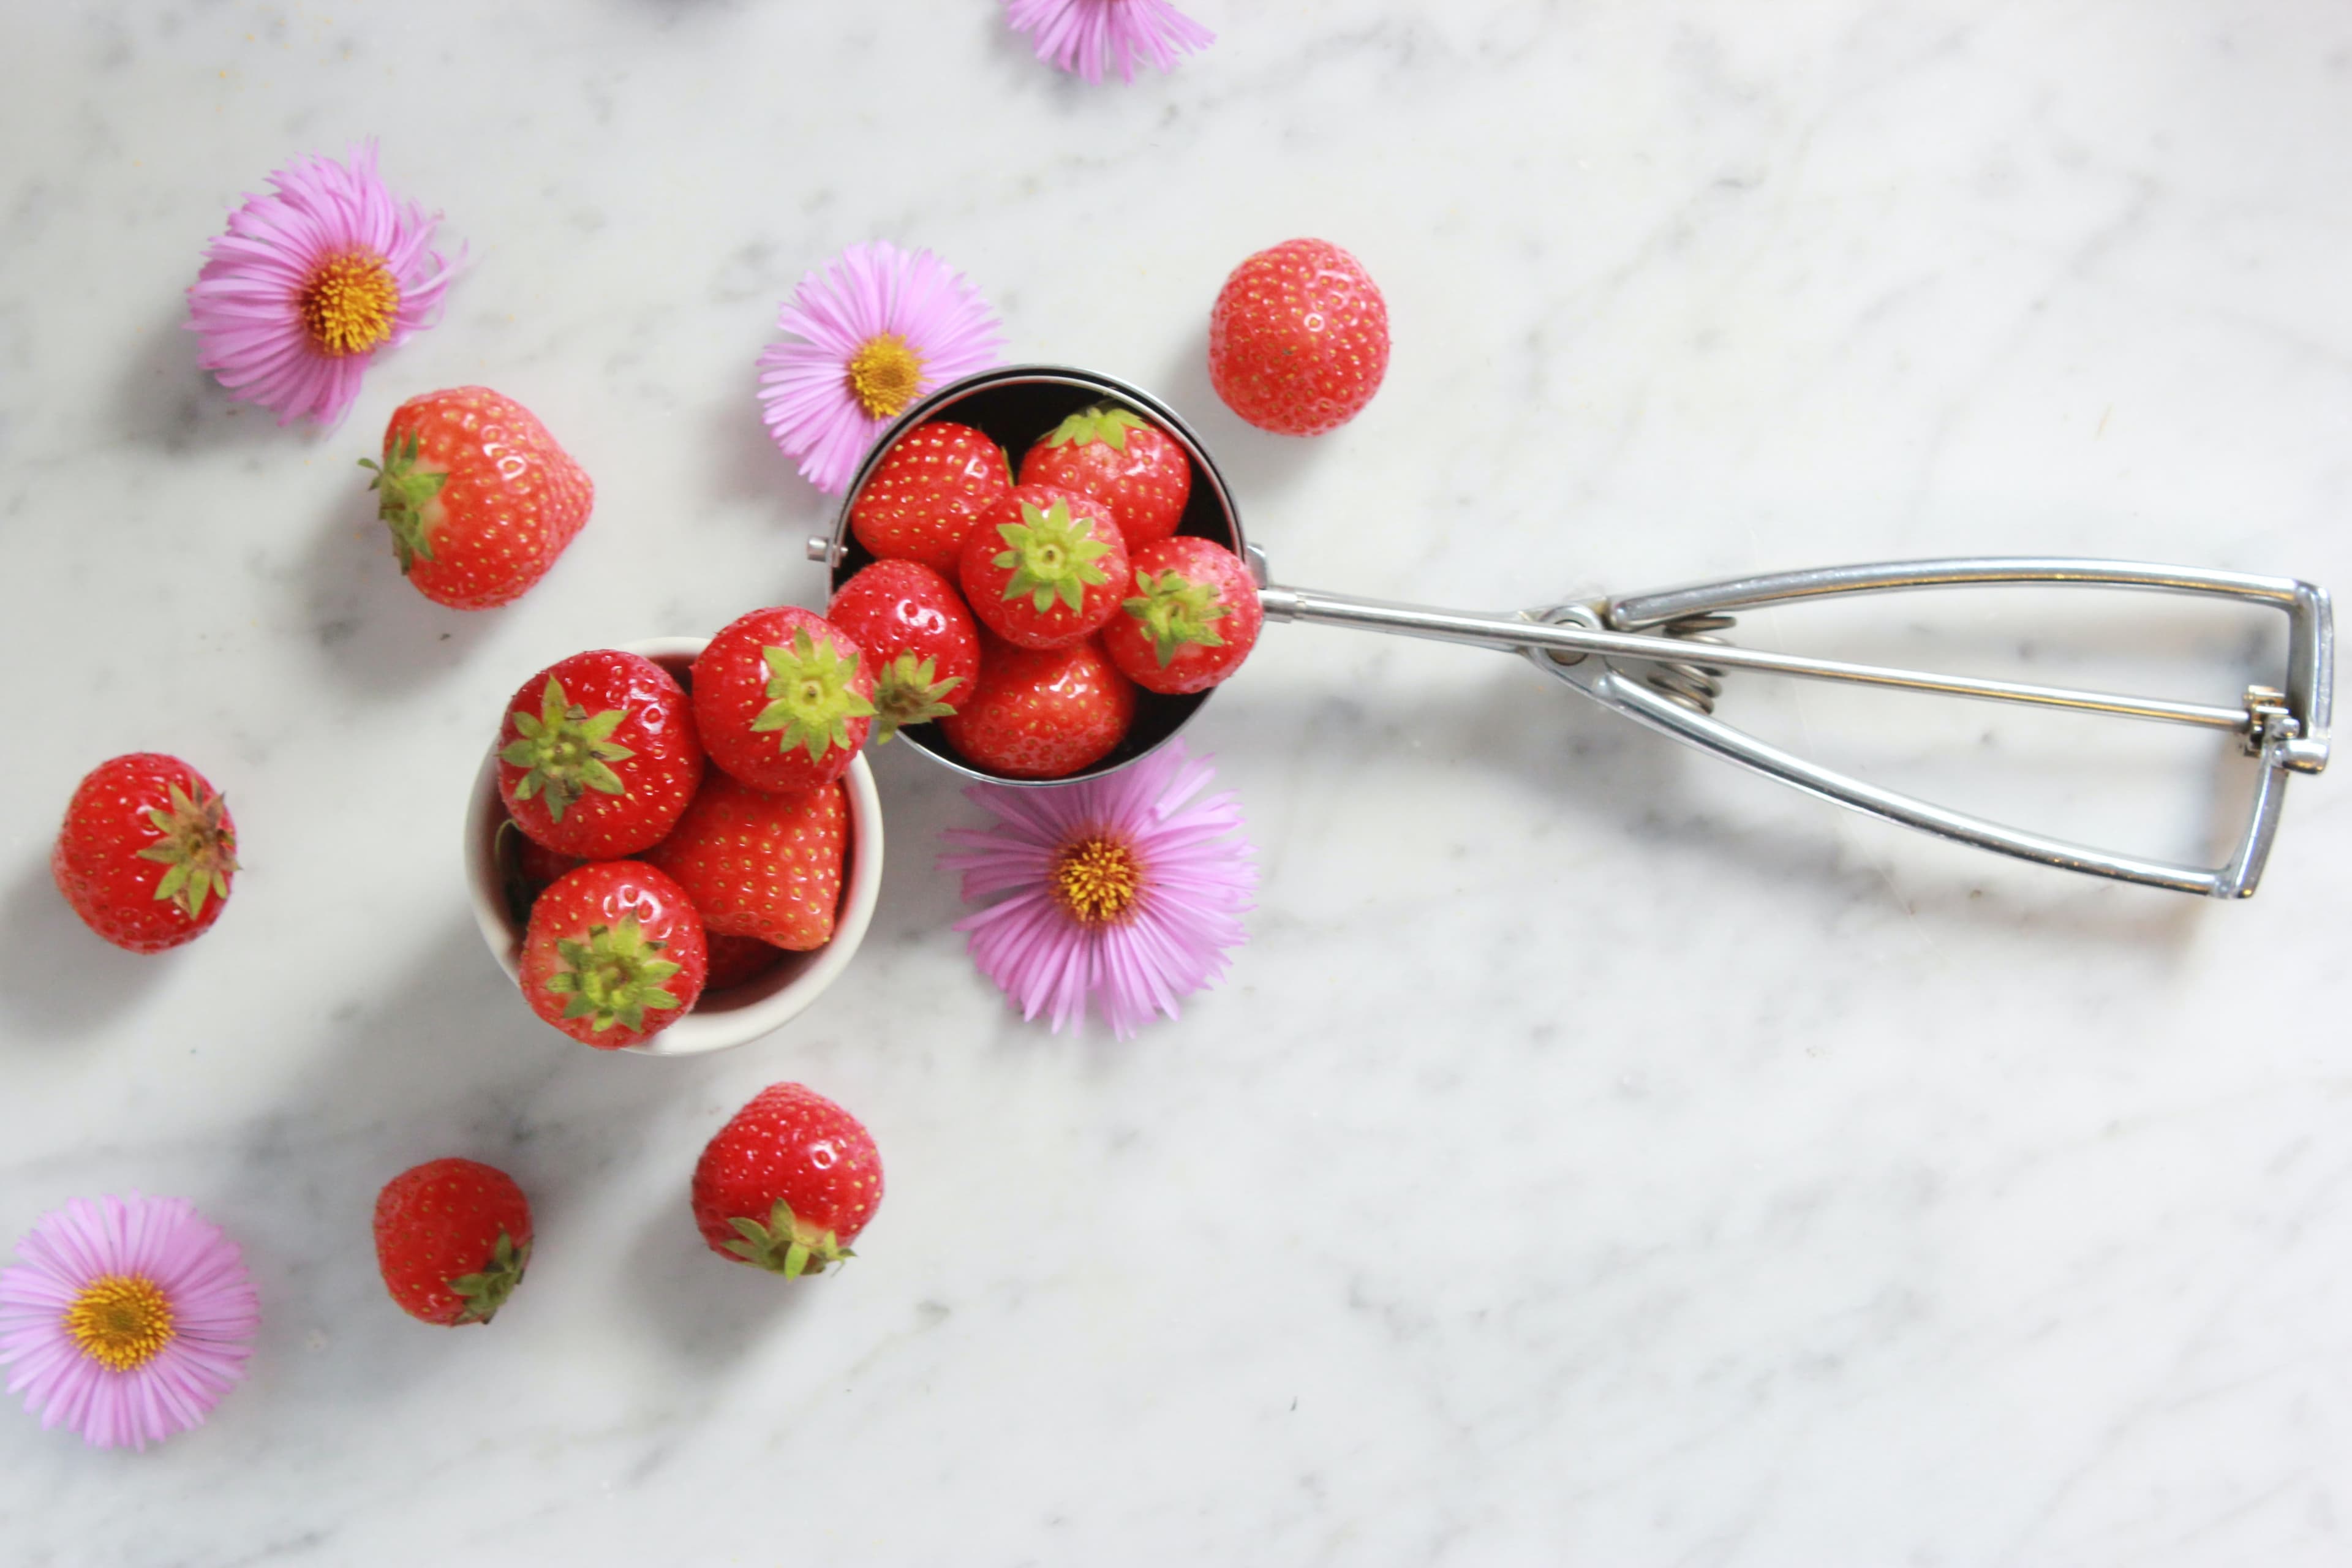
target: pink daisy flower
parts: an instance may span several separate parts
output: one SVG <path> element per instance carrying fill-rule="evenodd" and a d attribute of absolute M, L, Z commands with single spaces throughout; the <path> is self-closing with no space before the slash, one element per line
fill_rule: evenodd
<path fill-rule="evenodd" d="M 1257 876 L 1234 792 L 1192 799 L 1213 778 L 1212 767 L 1172 740 L 1156 752 L 1109 776 L 1053 788 L 971 787 L 964 793 L 1001 819 L 992 829 L 950 829 L 944 837 L 969 851 L 941 857 L 941 868 L 963 871 L 962 896 L 968 900 L 1009 895 L 958 922 L 978 967 L 1032 1018 L 1046 1009 L 1055 1032 L 1083 1017 L 1089 996 L 1098 999 L 1117 1037 L 1129 1037 L 1157 1011 L 1178 1016 L 1177 1000 L 1223 975 L 1225 952 L 1246 939 L 1238 916 L 1251 907 Z"/>
<path fill-rule="evenodd" d="M 396 200 L 377 176 L 373 142 L 352 147 L 348 166 L 323 157 L 304 157 L 269 177 L 275 195 L 249 197 L 229 218 L 227 233 L 211 242 L 197 281 L 189 289 L 190 329 L 201 338 L 199 363 L 237 398 L 274 411 L 282 426 L 304 416 L 331 426 L 340 421 L 358 395 L 362 372 L 377 352 L 395 345 L 435 320 L 456 267 L 427 248 L 439 216 Z"/>
<path fill-rule="evenodd" d="M 44 1217 L 18 1244 L 18 1264 L 0 1270 L 0 1365 L 11 1366 L 6 1384 L 47 1427 L 65 1423 L 96 1447 L 143 1447 L 199 1425 L 242 1373 L 258 1322 L 257 1297 L 236 1246 L 184 1199 L 147 1199 L 136 1194 L 78 1200 Z"/>
<path fill-rule="evenodd" d="M 1007 0 L 1007 18 L 1013 27 L 1034 37 L 1036 58 L 1081 75 L 1088 83 L 1099 83 L 1107 65 L 1116 65 L 1123 81 L 1132 82 L 1136 62 L 1146 58 L 1163 72 L 1173 68 L 1177 55 L 1195 51 L 1213 41 L 1214 35 L 1163 0 Z"/>
<path fill-rule="evenodd" d="M 996 364 L 1003 341 L 1001 322 L 973 285 L 927 249 L 908 254 L 884 241 L 856 246 L 804 277 L 777 319 L 780 329 L 797 340 L 771 344 L 760 357 L 760 397 L 770 435 L 810 482 L 827 493 L 840 494 L 876 437 L 912 402 L 938 386 Z"/>

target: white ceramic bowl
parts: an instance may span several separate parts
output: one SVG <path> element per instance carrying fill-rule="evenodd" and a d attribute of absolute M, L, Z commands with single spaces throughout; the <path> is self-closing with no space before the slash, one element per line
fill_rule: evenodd
<path fill-rule="evenodd" d="M 866 760 L 860 754 L 845 775 L 849 826 L 842 901 L 833 938 L 824 947 L 805 953 L 788 953 L 777 967 L 740 985 L 703 996 L 686 1016 L 640 1045 L 623 1048 L 635 1054 L 666 1057 L 690 1056 L 737 1047 L 772 1032 L 809 1006 L 847 966 L 866 932 L 877 898 L 883 866 L 884 834 L 879 799 Z M 509 912 L 497 839 L 507 814 L 498 788 L 497 742 L 493 738 L 475 781 L 465 826 L 466 880 L 475 917 L 492 954 L 509 978 L 520 984 L 520 957 L 525 931 Z M 653 660 L 682 678 L 708 639 L 674 637 L 611 645 Z"/>

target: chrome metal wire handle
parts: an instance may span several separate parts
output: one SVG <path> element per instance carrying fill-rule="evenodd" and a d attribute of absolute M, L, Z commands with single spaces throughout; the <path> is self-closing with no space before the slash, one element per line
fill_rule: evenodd
<path fill-rule="evenodd" d="M 1835 803 L 1892 822 L 2044 865 L 2205 896 L 2239 899 L 2253 893 L 2273 843 L 2289 773 L 2318 773 L 2328 761 L 2333 670 L 2332 611 L 2326 591 L 2297 580 L 2132 563 L 2020 557 L 1949 559 L 1813 569 L 1509 614 L 1461 613 L 1268 585 L 1260 594 L 1268 617 L 1374 630 L 1514 651 L 1607 708 L 1701 750 Z M 2234 731 L 2261 767 L 2250 819 L 2228 861 L 2208 868 L 2112 852 L 2020 830 L 1880 787 L 1792 755 L 1712 716 L 1723 674 L 1743 669 Z M 2095 587 L 2203 595 L 2276 609 L 2289 617 L 2289 647 L 2282 687 L 2252 686 L 2234 707 L 1940 674 L 1744 648 L 1720 639 L 1733 611 L 1828 597 L 1926 588 L 2024 585 Z"/>

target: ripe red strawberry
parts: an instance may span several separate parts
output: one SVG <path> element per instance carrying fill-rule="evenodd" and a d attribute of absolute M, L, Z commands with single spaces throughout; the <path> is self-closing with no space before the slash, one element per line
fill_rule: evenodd
<path fill-rule="evenodd" d="M 874 668 L 875 742 L 887 742 L 899 728 L 951 713 L 958 691 L 969 691 L 979 663 L 978 632 L 961 596 L 947 579 L 929 567 L 911 561 L 882 559 L 860 571 L 837 591 L 828 605 L 825 617 L 863 647 Z"/>
<path fill-rule="evenodd" d="M 1017 487 L 982 515 L 965 538 L 959 571 L 961 586 L 977 619 L 1001 637 L 1024 647 L 1040 648 L 1062 646 L 1083 638 L 1115 614 L 1129 580 L 1126 547 L 1104 504 L 1073 492 L 1025 485 Z"/>
<path fill-rule="evenodd" d="M 883 1197 L 884 1181 L 878 1152 L 867 1130 L 840 1106 L 797 1083 L 779 1083 L 765 1089 L 740 1110 L 706 1146 L 692 1178 L 691 1206 L 698 1226 L 713 1252 L 793 1278 L 819 1272 L 852 1254 L 848 1246 L 870 1221 Z"/>
<path fill-rule="evenodd" d="M 529 679 L 510 700 L 500 731 L 499 789 L 511 818 L 525 835 L 548 849 L 583 859 L 624 858 L 659 842 L 686 808 L 706 768 L 686 692 L 663 668 L 637 655 L 604 648 L 574 655 Z"/>
<path fill-rule="evenodd" d="M 1104 647 L 1124 674 L 1147 689 L 1171 694 L 1201 691 L 1222 682 L 1236 669 L 1253 648 L 1262 626 L 1263 613 L 1254 578 L 1240 558 L 1212 541 L 1182 535 L 1148 545 L 1132 557 L 1135 593 L 1100 633 Z"/>
<path fill-rule="evenodd" d="M 1012 488 L 1013 479 L 1006 453 L 981 431 L 958 424 L 935 419 L 900 437 L 875 467 L 851 509 L 851 527 L 856 539 L 877 558 L 915 560 L 951 578 L 964 532 L 978 515 Z"/>
<path fill-rule="evenodd" d="M 444 1158 L 412 1167 L 383 1185 L 375 1203 L 373 1229 L 380 1271 L 392 1298 L 409 1314 L 431 1324 L 488 1323 L 524 1276 L 533 1240 L 529 1201 L 512 1178 L 496 1167 L 463 1158 Z"/>
<path fill-rule="evenodd" d="M 379 515 L 390 528 L 402 571 L 426 597 L 457 609 L 479 609 L 502 605 L 520 595 L 541 577 L 584 524 L 593 505 L 593 484 L 530 413 L 514 401 L 485 387 L 468 386 L 423 395 L 397 407 L 387 426 L 381 465 L 363 459 L 361 465 L 377 472 L 370 488 L 381 493 Z"/>
<path fill-rule="evenodd" d="M 1108 509 L 1129 552 L 1176 532 L 1190 494 L 1192 467 L 1181 443 L 1127 407 L 1103 403 L 1071 416 L 1030 448 L 1023 459 L 1018 479 L 1023 486 L 1045 485 L 1090 497 Z"/>
<path fill-rule="evenodd" d="M 992 637 L 983 639 L 978 689 L 958 713 L 940 721 L 944 736 L 972 765 L 1007 777 L 1042 779 L 1063 777 L 1090 766 L 1110 752 L 1125 736 L 1135 714 L 1136 689 L 1093 638 L 1047 651 L 1022 649 Z"/>
<path fill-rule="evenodd" d="M 1239 265 L 1223 285 L 1211 317 L 1209 364 L 1213 384 L 1224 403 L 1244 420 L 1275 433 L 1303 436 L 1328 432 L 1355 416 L 1378 391 L 1389 362 L 1390 342 L 1385 302 L 1372 279 L 1353 256 L 1324 240 L 1295 239 L 1257 253 Z"/>
<path fill-rule="evenodd" d="M 193 768 L 174 756 L 141 752 L 113 758 L 87 773 L 73 794 L 53 849 L 50 865 L 56 884 L 76 913 L 104 940 L 134 952 L 155 953 L 190 941 L 216 921 L 228 898 L 236 866 L 235 825 L 220 795 Z"/>
<path fill-rule="evenodd" d="M 710 762 L 753 788 L 782 794 L 812 789 L 839 778 L 866 739 L 875 711 L 873 670 L 856 642 L 835 626 L 803 608 L 783 606 L 751 611 L 712 637 L 691 668 L 693 712 Z"/>
<path fill-rule="evenodd" d="M 675 879 L 694 903 L 707 932 L 756 938 L 783 950 L 808 951 L 824 945 L 833 934 L 841 896 L 848 829 L 845 787 L 838 782 L 782 795 L 751 789 L 714 770 L 670 836 L 646 858 Z"/>
<path fill-rule="evenodd" d="M 761 977 L 780 963 L 785 955 L 783 950 L 756 938 L 707 932 L 709 968 L 705 986 L 705 997 Z"/>
<path fill-rule="evenodd" d="M 702 923 L 687 892 L 667 874 L 638 860 L 592 862 L 571 871 L 541 893 L 532 905 L 521 954 L 520 986 L 537 1015 L 569 1036 L 600 1048 L 616 1049 L 644 1042 L 684 1015 L 702 993 L 707 972 L 707 949 Z"/>

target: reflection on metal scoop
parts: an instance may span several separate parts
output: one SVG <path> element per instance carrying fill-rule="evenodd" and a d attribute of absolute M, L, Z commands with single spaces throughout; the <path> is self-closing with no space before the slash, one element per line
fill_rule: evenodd
<path fill-rule="evenodd" d="M 1186 447 L 1195 465 L 1195 488 L 1180 531 L 1213 539 L 1251 561 L 1268 619 L 1318 623 L 1521 652 L 1546 673 L 1646 727 L 1842 805 L 1928 833 L 2058 868 L 2221 899 L 2252 894 L 2274 837 L 2288 773 L 2319 773 L 2328 760 L 2333 669 L 2332 613 L 2326 591 L 2296 580 L 2140 563 L 2050 558 L 1966 558 L 1813 569 L 1612 599 L 1588 600 L 1513 614 L 1483 614 L 1391 604 L 1267 584 L 1263 554 L 1246 543 L 1229 490 L 1195 434 L 1158 398 L 1109 376 L 1057 366 L 1014 366 L 984 373 L 940 389 L 912 406 L 876 447 L 848 489 L 832 539 L 811 541 L 811 556 L 830 565 L 835 588 L 870 560 L 850 533 L 850 510 L 879 456 L 900 431 L 941 416 L 977 426 L 1016 454 L 1070 412 L 1107 396 L 1150 416 Z M 2227 861 L 2210 869 L 2102 850 L 2005 826 L 1856 780 L 1782 751 L 1712 716 L 1725 675 L 1756 671 L 2209 728 L 2234 732 L 2261 768 L 2249 823 Z M 1733 611 L 1828 597 L 1911 589 L 2034 585 L 2106 588 L 2199 595 L 2275 609 L 2288 616 L 2289 640 L 2282 686 L 2251 686 L 2237 705 L 2208 704 L 1923 672 L 1751 649 L 1723 641 Z M 1078 777 L 1097 777 L 1129 764 L 1176 734 L 1210 694 L 1170 698 L 1147 695 L 1126 743 Z M 972 768 L 927 726 L 901 732 L 954 771 L 1012 784 Z"/>

